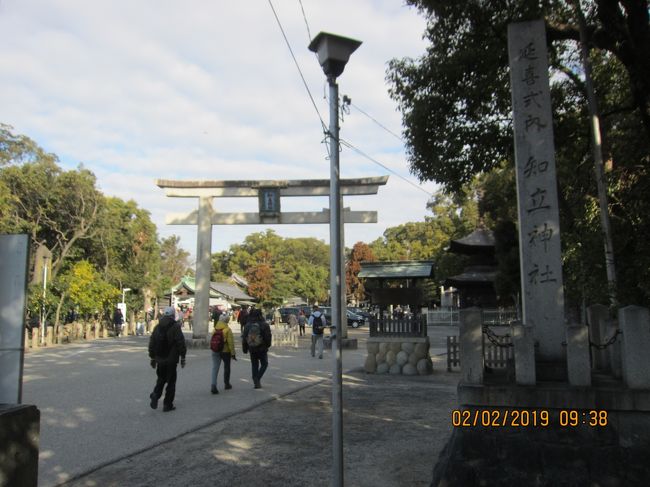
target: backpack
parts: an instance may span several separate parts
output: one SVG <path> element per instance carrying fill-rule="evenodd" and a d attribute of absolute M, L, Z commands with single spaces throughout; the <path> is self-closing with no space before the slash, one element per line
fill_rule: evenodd
<path fill-rule="evenodd" d="M 324 315 L 322 314 L 318 317 L 314 317 L 313 323 L 312 326 L 313 332 L 316 334 L 322 334 L 324 328 L 326 324 Z"/>
<path fill-rule="evenodd" d="M 210 347 L 213 352 L 222 352 L 225 344 L 225 338 L 222 329 L 216 329 L 212 335 L 210 343 Z"/>
<path fill-rule="evenodd" d="M 246 341 L 249 348 L 254 349 L 260 347 L 263 343 L 263 341 L 260 324 L 254 322 L 250 324 L 246 338 Z"/>
<path fill-rule="evenodd" d="M 156 337 L 154 343 L 154 352 L 156 357 L 161 359 L 168 358 L 169 354 L 171 350 L 171 345 L 170 341 L 168 337 L 169 327 L 163 331 L 162 327 L 157 327 L 154 331 Z"/>

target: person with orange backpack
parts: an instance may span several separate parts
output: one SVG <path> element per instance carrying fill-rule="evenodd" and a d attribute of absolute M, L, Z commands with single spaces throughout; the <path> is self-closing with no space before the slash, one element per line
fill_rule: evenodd
<path fill-rule="evenodd" d="M 233 335 L 228 323 L 230 319 L 228 313 L 222 313 L 219 318 L 215 323 L 213 332 L 210 343 L 210 347 L 212 354 L 211 394 L 218 394 L 217 383 L 217 378 L 222 361 L 224 365 L 224 389 L 232 389 L 230 382 L 230 371 L 231 359 L 236 361 L 236 356 Z"/>

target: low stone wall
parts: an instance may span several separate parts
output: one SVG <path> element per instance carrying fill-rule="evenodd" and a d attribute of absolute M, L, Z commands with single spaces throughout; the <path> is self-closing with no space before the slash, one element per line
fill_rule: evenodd
<path fill-rule="evenodd" d="M 429 352 L 430 342 L 428 337 L 370 337 L 367 342 L 368 354 L 365 361 L 364 368 L 367 373 L 385 374 L 428 375 L 433 372 L 433 366 Z"/>

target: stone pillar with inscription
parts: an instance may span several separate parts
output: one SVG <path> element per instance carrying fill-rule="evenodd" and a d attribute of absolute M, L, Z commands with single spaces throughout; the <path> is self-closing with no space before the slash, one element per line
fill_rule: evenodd
<path fill-rule="evenodd" d="M 538 361 L 556 363 L 564 362 L 563 343 L 565 336 L 564 301 L 557 189 L 545 29 L 543 20 L 513 23 L 508 26 L 508 45 L 510 65 L 515 143 L 516 175 L 519 222 L 520 257 L 523 313 L 523 324 L 534 326 Z"/>
<path fill-rule="evenodd" d="M 515 366 L 515 381 L 494 369 L 477 381 L 473 375 L 462 374 L 457 390 L 459 407 L 475 418 L 501 418 L 500 422 L 485 421 L 480 428 L 459 424 L 454 430 L 434 469 L 431 487 L 477 487 L 481 485 L 556 485 L 563 480 L 568 485 L 650 485 L 650 468 L 647 460 L 650 449 L 650 355 L 650 310 L 634 306 L 619 310 L 620 331 L 605 309 L 591 308 L 589 314 L 593 342 L 610 343 L 606 350 L 611 356 L 608 361 L 598 354 L 601 370 L 594 374 L 589 359 L 590 339 L 586 325 L 569 326 L 565 323 L 556 176 L 544 20 L 539 20 L 508 25 L 508 45 L 511 73 L 518 203 L 523 322 L 512 326 Z M 466 340 L 460 348 L 477 349 L 477 342 Z M 522 417 L 543 418 L 547 420 L 521 423 Z M 613 378 L 603 374 L 610 364 Z M 461 368 L 466 358 L 461 354 Z M 623 384 L 616 380 L 622 374 Z"/>

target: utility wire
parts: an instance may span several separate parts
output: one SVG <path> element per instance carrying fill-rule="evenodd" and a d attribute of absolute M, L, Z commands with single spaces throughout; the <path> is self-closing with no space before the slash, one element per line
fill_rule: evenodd
<path fill-rule="evenodd" d="M 308 35 L 309 40 L 311 43 L 312 38 L 309 26 L 305 13 L 303 5 L 301 0 L 298 0 L 299 2 L 303 17 L 306 27 Z"/>
<path fill-rule="evenodd" d="M 267 0 L 273 12 L 274 16 L 282 34 L 291 55 L 310 99 L 313 106 L 317 114 L 322 126 L 324 132 L 327 133 L 327 127 L 320 113 L 313 97 L 300 67 L 287 37 L 274 7 L 271 0 Z"/>
<path fill-rule="evenodd" d="M 297 68 L 308 95 L 321 123 L 324 134 L 328 137 L 332 137 L 327 126 L 324 122 L 302 72 L 289 41 L 287 37 L 271 0 L 268 1 L 286 44 Z M 343 145 L 349 148 L 388 171 L 429 196 L 434 196 L 424 189 L 365 153 L 350 143 L 344 140 L 339 138 L 339 145 Z M 350 101 L 354 107 L 381 127 L 402 142 L 402 138 L 393 132 Z M 311 36 L 309 25 L 305 13 L 302 1 L 298 0 L 300 5 L 304 21 L 306 26 L 310 42 Z M 328 144 L 325 144 L 329 156 L 331 157 Z"/>
<path fill-rule="evenodd" d="M 387 132 L 392 135 L 401 142 L 404 143 L 404 141 L 401 136 L 392 131 L 385 126 L 373 117 L 367 113 L 359 107 L 353 103 L 352 103 L 350 98 L 349 97 L 346 99 L 350 100 L 350 105 L 352 106 L 371 120 Z"/>
<path fill-rule="evenodd" d="M 380 162 L 362 151 L 347 141 L 343 139 L 339 139 L 340 144 L 354 151 L 358 154 L 364 157 L 378 165 L 406 182 L 412 186 L 425 193 L 430 196 L 434 195 L 423 188 Z"/>

